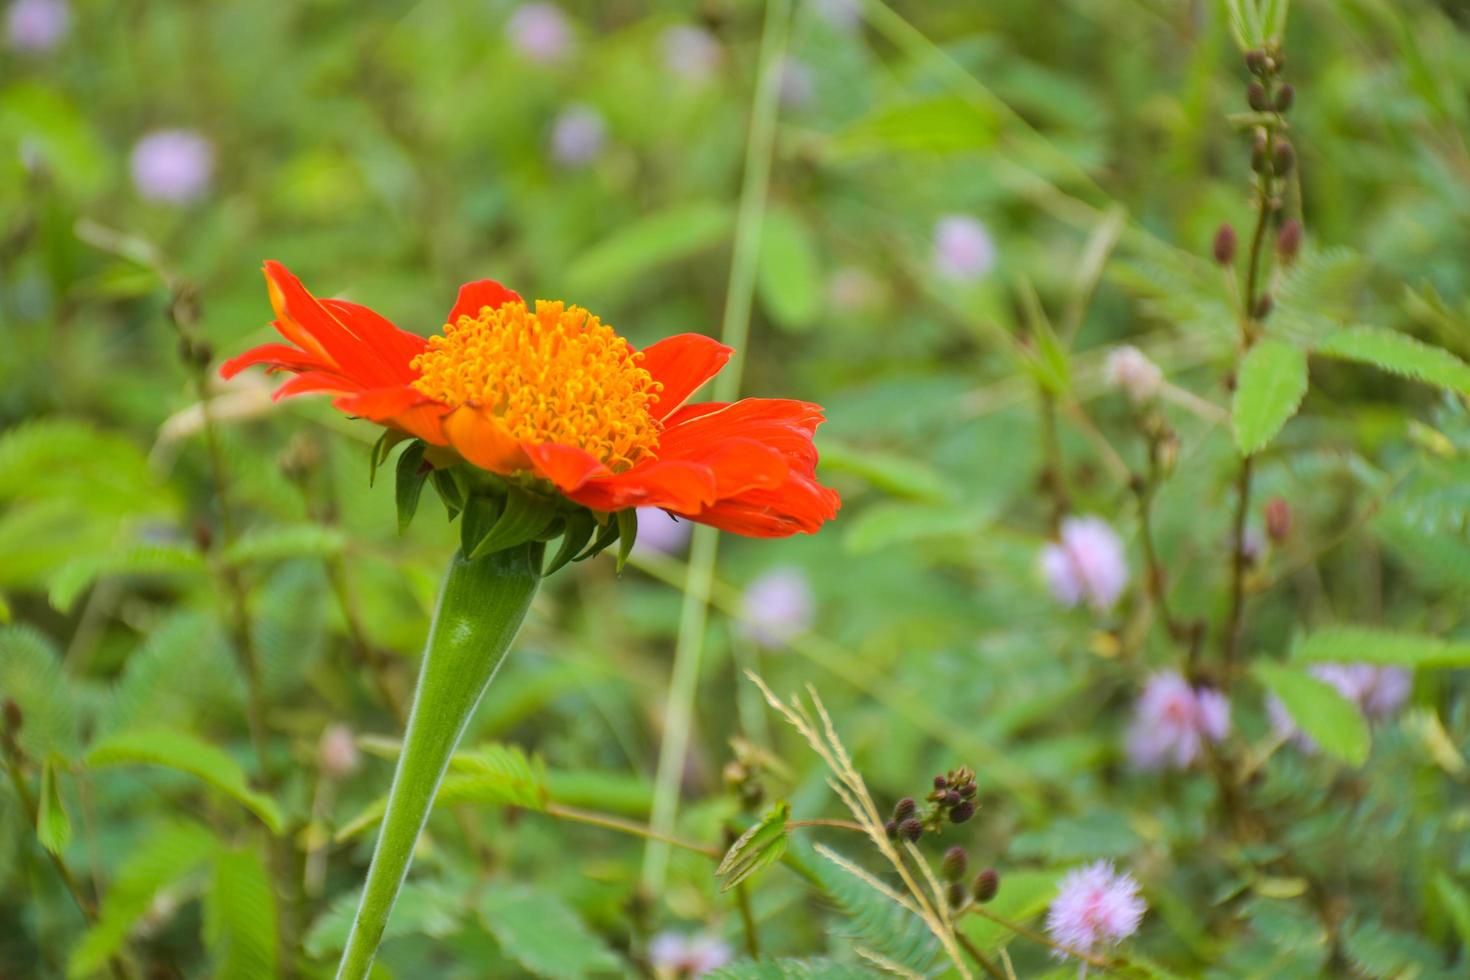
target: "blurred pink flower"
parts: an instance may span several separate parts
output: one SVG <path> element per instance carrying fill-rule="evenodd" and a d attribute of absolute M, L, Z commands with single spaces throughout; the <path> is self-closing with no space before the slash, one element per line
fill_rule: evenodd
<path fill-rule="evenodd" d="M 507 34 L 517 51 L 531 60 L 546 64 L 562 61 L 571 51 L 573 43 L 571 28 L 563 11 L 551 2 L 533 2 L 522 5 L 515 10 L 507 22 Z"/>
<path fill-rule="evenodd" d="M 1152 400 L 1160 389 L 1163 379 L 1162 370 L 1135 346 L 1123 345 L 1110 350 L 1105 362 L 1104 373 L 1107 383 L 1112 387 L 1122 390 L 1134 403 L 1139 404 Z"/>
<path fill-rule="evenodd" d="M 1150 679 L 1134 708 L 1134 718 L 1128 733 L 1126 745 L 1130 760 L 1136 768 L 1148 770 L 1170 767 L 1187 768 L 1197 760 L 1205 741 L 1219 742 L 1228 734 L 1230 726 L 1229 702 L 1220 692 L 1204 687 L 1194 688 L 1179 674 L 1171 671 L 1158 674 Z"/>
<path fill-rule="evenodd" d="M 691 83 L 703 83 L 715 76 L 723 62 L 724 54 L 723 49 L 715 35 L 705 28 L 694 25 L 685 24 L 668 27 L 663 33 L 661 39 L 664 67 L 675 77 Z"/>
<path fill-rule="evenodd" d="M 690 521 L 676 520 L 671 514 L 656 507 L 641 507 L 636 510 L 638 529 L 634 549 L 659 554 L 677 554 L 686 548 L 691 537 L 693 525 Z"/>
<path fill-rule="evenodd" d="M 152 200 L 175 204 L 189 203 L 203 196 L 208 189 L 213 172 L 214 160 L 214 147 L 205 137 L 192 130 L 169 129 L 150 132 L 136 143 L 131 154 L 131 175 L 135 187 L 141 196 Z"/>
<path fill-rule="evenodd" d="M 785 567 L 770 570 L 747 585 L 742 602 L 742 617 L 737 625 L 740 632 L 759 645 L 771 648 L 782 646 L 811 627 L 815 614 L 815 599 L 807 577 L 798 568 Z"/>
<path fill-rule="evenodd" d="M 12 48 L 39 53 L 52 50 L 64 40 L 71 27 L 71 12 L 67 0 L 14 0 L 7 9 L 6 16 L 7 39 Z"/>
<path fill-rule="evenodd" d="M 1310 674 L 1329 684 L 1345 698 L 1358 706 L 1365 716 L 1374 720 L 1385 720 L 1396 714 L 1406 702 L 1412 689 L 1412 672 L 1402 668 L 1365 664 L 1322 663 L 1310 668 Z M 1281 735 L 1290 737 L 1300 748 L 1314 753 L 1318 748 L 1316 742 L 1298 729 L 1286 707 L 1273 695 L 1267 702 L 1268 715 L 1275 730 Z"/>
<path fill-rule="evenodd" d="M 606 146 L 607 128 L 603 116 L 595 109 L 584 104 L 574 104 L 564 109 L 553 121 L 550 139 L 552 156 L 556 163 L 568 169 L 581 168 L 595 161 Z"/>
<path fill-rule="evenodd" d="M 1111 863 L 1100 861 L 1068 873 L 1059 884 L 1058 894 L 1048 912 L 1047 927 L 1052 939 L 1061 945 L 1080 952 L 1092 952 L 1099 946 L 1116 944 L 1136 932 L 1147 907 L 1139 892 L 1139 886 L 1131 875 L 1117 873 Z"/>
<path fill-rule="evenodd" d="M 985 226 L 975 218 L 965 215 L 952 214 L 940 218 L 934 227 L 933 261 L 939 276 L 954 281 L 970 281 L 984 276 L 994 265 L 996 254 L 994 243 Z"/>
<path fill-rule="evenodd" d="M 657 975 L 678 978 L 690 978 L 699 977 L 718 969 L 730 961 L 732 957 L 732 951 L 729 945 L 717 936 L 707 934 L 696 936 L 689 936 L 681 933 L 666 931 L 655 937 L 649 946 L 649 960 Z"/>
<path fill-rule="evenodd" d="M 1074 607 L 1084 601 L 1099 613 L 1112 608 L 1126 585 L 1128 573 L 1122 542 L 1107 522 L 1095 517 L 1071 517 L 1062 521 L 1059 541 L 1046 545 L 1041 554 L 1041 568 L 1053 595 L 1063 606 Z"/>
<path fill-rule="evenodd" d="M 323 774 L 334 780 L 341 780 L 353 774 L 360 767 L 361 758 L 352 730 L 344 724 L 334 723 L 326 727 L 323 731 L 318 744 L 318 764 Z"/>

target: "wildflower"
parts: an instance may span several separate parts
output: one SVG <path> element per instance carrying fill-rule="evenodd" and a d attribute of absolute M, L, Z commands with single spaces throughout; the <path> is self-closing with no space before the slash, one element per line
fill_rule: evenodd
<path fill-rule="evenodd" d="M 601 154 L 606 144 L 607 132 L 606 122 L 600 112 L 588 105 L 576 104 L 564 109 L 553 121 L 550 138 L 551 154 L 556 163 L 568 169 L 583 167 L 595 161 Z"/>
<path fill-rule="evenodd" d="M 154 131 L 138 141 L 131 154 L 131 174 L 133 182 L 140 195 L 151 200 L 174 204 L 185 204 L 198 199 L 207 191 L 213 173 L 214 149 L 206 138 L 194 131 L 173 129 Z"/>
<path fill-rule="evenodd" d="M 1069 608 L 1085 602 L 1098 612 L 1107 611 L 1115 604 L 1126 584 L 1128 573 L 1121 540 L 1106 522 L 1097 517 L 1071 517 L 1062 521 L 1059 541 L 1048 545 L 1042 550 L 1041 567 L 1056 600 Z"/>
<path fill-rule="evenodd" d="M 531 2 L 518 7 L 507 21 L 507 33 L 515 49 L 528 59 L 545 64 L 560 62 L 571 52 L 573 40 L 569 23 L 559 7 L 549 2 Z"/>
<path fill-rule="evenodd" d="M 1386 720 L 1397 714 L 1407 700 L 1412 688 L 1412 674 L 1407 669 L 1361 663 L 1323 663 L 1311 667 L 1309 673 L 1333 687 L 1342 697 L 1358 706 L 1365 716 L 1374 720 Z M 1284 705 L 1274 696 L 1267 701 L 1268 715 L 1275 730 L 1282 736 L 1289 737 L 1302 749 L 1314 753 L 1318 747 L 1315 741 L 1299 730 Z"/>
<path fill-rule="evenodd" d="M 1142 769 L 1186 768 L 1198 760 L 1204 741 L 1219 742 L 1228 734 L 1230 723 L 1229 703 L 1221 693 L 1205 687 L 1194 688 L 1177 672 L 1164 672 L 1150 679 L 1134 710 L 1134 719 L 1127 738 L 1127 752 L 1135 767 Z"/>
<path fill-rule="evenodd" d="M 1142 404 L 1150 401 L 1157 395 L 1163 380 L 1162 370 L 1135 346 L 1123 345 L 1110 350 L 1104 365 L 1104 375 L 1109 385 L 1125 392 L 1133 403 Z"/>
<path fill-rule="evenodd" d="M 717 936 L 707 934 L 693 937 L 672 931 L 666 931 L 655 937 L 649 946 L 649 960 L 657 975 L 678 978 L 695 978 L 717 970 L 732 959 L 732 951 L 729 945 Z"/>
<path fill-rule="evenodd" d="M 675 77 L 691 83 L 702 83 L 715 76 L 724 58 L 723 50 L 718 40 L 708 29 L 688 24 L 671 26 L 663 32 L 661 39 L 664 67 Z"/>
<path fill-rule="evenodd" d="M 71 23 L 71 14 L 69 6 L 64 0 L 13 0 L 6 12 L 6 28 L 8 42 L 13 49 L 41 53 L 52 50 L 61 43 L 69 32 Z"/>
<path fill-rule="evenodd" d="M 323 731 L 318 744 L 318 764 L 322 773 L 331 779 L 340 780 L 351 776 L 361 766 L 361 757 L 351 730 L 345 724 L 336 723 L 326 727 Z"/>
<path fill-rule="evenodd" d="M 993 267 L 996 256 L 995 246 L 985 226 L 974 218 L 964 215 L 948 215 L 937 221 L 934 231 L 934 264 L 939 276 L 954 281 L 972 281 L 984 276 Z"/>
<path fill-rule="evenodd" d="M 1136 932 L 1147 908 L 1131 875 L 1117 873 L 1111 863 L 1100 861 L 1068 873 L 1060 882 L 1058 894 L 1048 912 L 1047 929 L 1054 941 L 1071 950 L 1090 953 L 1101 945 L 1114 945 Z"/>
<path fill-rule="evenodd" d="M 746 636 L 761 646 L 771 648 L 780 647 L 810 628 L 815 614 L 815 600 L 807 577 L 796 568 L 775 568 L 750 583 L 743 596 L 740 629 Z"/>
<path fill-rule="evenodd" d="M 817 483 L 813 432 L 824 419 L 819 405 L 794 400 L 753 398 L 730 403 L 685 404 L 691 395 L 722 368 L 734 351 L 696 333 L 674 336 L 637 351 L 594 314 L 560 302 L 538 301 L 533 306 L 499 283 L 484 279 L 464 285 L 441 333 L 429 339 L 401 330 L 364 306 L 340 300 L 318 300 L 281 264 L 271 261 L 264 268 L 278 330 L 291 344 L 264 344 L 226 362 L 220 372 L 226 379 L 255 364 L 295 374 L 274 396 L 330 392 L 338 409 L 423 441 L 426 462 L 440 470 L 468 463 L 467 477 L 478 471 L 514 478 L 526 492 L 578 505 L 600 516 L 644 505 L 740 534 L 769 538 L 817 530 L 841 505 L 837 493 Z"/>
<path fill-rule="evenodd" d="M 658 554 L 676 554 L 684 550 L 693 534 L 690 522 L 678 520 L 671 515 L 652 507 L 642 507 L 637 509 L 638 532 L 636 548 Z"/>

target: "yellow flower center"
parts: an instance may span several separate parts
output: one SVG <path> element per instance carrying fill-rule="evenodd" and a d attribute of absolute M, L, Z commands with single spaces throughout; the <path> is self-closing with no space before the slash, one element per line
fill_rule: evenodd
<path fill-rule="evenodd" d="M 556 443 L 581 448 L 615 470 L 623 470 L 656 451 L 661 424 L 650 414 L 662 387 L 639 362 L 644 358 L 610 327 L 581 307 L 537 300 L 533 311 L 518 301 L 493 309 L 484 306 L 475 317 L 466 315 L 445 326 L 443 335 L 429 338 L 427 348 L 411 364 L 421 375 L 412 385 L 423 394 L 446 405 L 477 407 L 496 417 L 515 440 L 533 443 Z"/>

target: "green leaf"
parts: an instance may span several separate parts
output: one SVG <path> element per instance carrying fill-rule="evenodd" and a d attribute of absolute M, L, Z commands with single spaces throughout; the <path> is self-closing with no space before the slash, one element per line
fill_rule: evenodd
<path fill-rule="evenodd" d="M 708 980 L 875 980 L 889 975 L 854 964 L 841 963 L 825 958 L 781 958 L 760 960 L 738 960 L 712 972 L 702 975 Z"/>
<path fill-rule="evenodd" d="M 1251 669 L 1258 681 L 1278 697 L 1297 726 L 1326 752 L 1354 766 L 1361 766 L 1367 759 L 1370 747 L 1370 734 L 1366 723 L 1356 705 L 1346 699 L 1331 685 L 1303 671 L 1266 662 L 1259 662 Z"/>
<path fill-rule="evenodd" d="M 204 613 L 186 610 L 166 617 L 154 627 L 141 648 L 131 651 L 102 716 L 102 730 L 111 731 L 131 728 L 188 727 L 222 709 L 237 709 L 243 702 L 243 683 L 217 619 Z"/>
<path fill-rule="evenodd" d="M 824 285 L 817 247 L 806 225 L 790 209 L 778 208 L 768 212 L 762 226 L 757 271 L 757 289 L 764 307 L 779 325 L 792 329 L 802 329 L 811 324 L 823 307 Z"/>
<path fill-rule="evenodd" d="M 54 608 L 62 612 L 68 612 L 82 592 L 98 578 L 115 575 L 136 575 L 199 574 L 206 568 L 202 557 L 191 547 L 178 544 L 165 545 L 135 545 L 96 554 L 78 556 L 65 564 L 49 579 L 49 600 Z"/>
<path fill-rule="evenodd" d="M 812 862 L 812 869 L 845 920 L 839 933 L 861 949 L 867 949 L 918 975 L 928 975 L 941 955 L 938 941 L 920 917 L 893 897 L 880 882 L 839 852 L 817 845 L 814 851 L 825 860 Z"/>
<path fill-rule="evenodd" d="M 889 452 L 865 448 L 827 439 L 822 445 L 821 464 L 824 471 L 847 473 L 862 479 L 875 488 L 891 495 L 928 503 L 943 503 L 951 501 L 958 495 L 954 486 L 945 476 L 920 459 Z"/>
<path fill-rule="evenodd" d="M 54 648 L 46 637 L 25 624 L 0 628 L 0 698 L 12 699 L 21 710 L 23 724 L 17 739 L 22 750 L 31 758 L 44 758 L 54 751 L 71 758 L 77 749 L 76 722 L 71 699 L 70 685 Z"/>
<path fill-rule="evenodd" d="M 1042 870 L 1007 870 L 999 877 L 999 889 L 994 899 L 985 906 L 986 910 L 1010 921 L 1023 925 L 1046 910 L 1056 896 L 1058 882 L 1065 873 L 1064 869 Z M 968 915 L 961 920 L 960 929 L 981 951 L 990 951 L 1007 945 L 1015 935 L 1011 930 L 994 921 L 979 915 Z"/>
<path fill-rule="evenodd" d="M 254 852 L 222 850 L 216 854 L 213 885 L 205 901 L 205 933 L 216 960 L 213 976 L 218 980 L 267 980 L 276 976 L 276 910 L 274 892 L 266 869 Z"/>
<path fill-rule="evenodd" d="M 1464 394 L 1470 394 L 1470 366 L 1452 353 L 1395 331 L 1367 326 L 1354 326 L 1342 329 L 1330 335 L 1316 347 L 1316 353 L 1373 366 L 1388 372 L 1452 390 Z"/>
<path fill-rule="evenodd" d="M 316 524 L 273 526 L 249 529 L 221 553 L 224 562 L 237 566 L 254 563 L 266 563 L 304 557 L 325 558 L 345 551 L 346 539 L 342 529 Z"/>
<path fill-rule="evenodd" d="M 597 295 L 623 289 L 660 267 L 703 251 L 728 239 L 734 218 L 728 205 L 710 201 L 677 205 L 626 225 L 576 258 L 564 271 L 562 277 L 567 295 Z"/>
<path fill-rule="evenodd" d="M 880 108 L 855 123 L 835 138 L 834 147 L 838 152 L 911 151 L 930 153 L 963 152 L 984 149 L 994 144 L 998 130 L 998 121 L 993 110 L 961 96 L 943 95 Z"/>
<path fill-rule="evenodd" d="M 460 931 L 465 910 L 462 897 L 439 882 L 408 882 L 402 887 L 383 935 L 384 941 L 405 936 L 420 935 L 441 940 Z M 337 897 L 326 912 L 313 923 L 304 940 L 305 951 L 312 957 L 320 959 L 339 953 L 344 948 L 361 894 L 360 890 L 353 890 Z"/>
<path fill-rule="evenodd" d="M 574 912 L 551 895 L 516 884 L 492 884 L 479 906 L 480 919 L 494 936 L 504 952 L 532 974 L 552 980 L 566 980 L 619 970 L 619 961 L 601 940 L 590 932 Z"/>
<path fill-rule="evenodd" d="M 97 431 L 89 422 L 54 417 L 23 423 L 0 434 L 0 500 L 18 499 L 45 500 L 63 499 L 84 504 L 90 512 L 111 514 L 164 514 L 178 509 L 172 493 L 151 470 L 144 453 L 126 437 Z"/>
<path fill-rule="evenodd" d="M 862 512 L 845 531 L 845 543 L 852 554 L 867 554 L 885 550 L 894 546 L 935 539 L 969 538 L 989 524 L 991 515 L 965 506 L 935 506 L 926 504 L 892 502 L 875 505 Z"/>
<path fill-rule="evenodd" d="M 1280 42 L 1284 37 L 1289 7 L 1289 0 L 1260 0 L 1259 19 L 1263 39 Z"/>
<path fill-rule="evenodd" d="M 242 804 L 259 818 L 272 832 L 279 833 L 284 825 L 278 805 L 268 795 L 250 789 L 243 771 L 235 760 L 218 748 L 182 732 L 166 729 L 154 729 L 114 733 L 99 740 L 88 753 L 85 761 L 89 766 L 146 765 L 160 766 L 192 775 Z"/>
<path fill-rule="evenodd" d="M 1470 643 L 1450 641 L 1430 636 L 1367 627 L 1346 625 L 1321 629 L 1309 635 L 1293 652 L 1293 660 L 1300 662 L 1358 662 L 1410 668 L 1457 668 L 1470 667 Z"/>
<path fill-rule="evenodd" d="M 1435 891 L 1449 916 L 1462 943 L 1466 948 L 1470 948 L 1470 892 L 1453 880 L 1444 870 L 1436 872 L 1433 879 Z"/>
<path fill-rule="evenodd" d="M 537 538 L 549 527 L 557 515 L 556 502 L 552 498 L 510 485 L 506 492 L 503 506 L 494 524 L 467 551 L 471 560 L 521 545 Z"/>
<path fill-rule="evenodd" d="M 102 968 L 109 957 L 119 950 L 133 924 L 148 912 L 156 894 L 165 887 L 187 876 L 207 860 L 219 844 L 210 832 L 192 823 L 162 825 L 127 853 L 117 874 L 110 883 L 99 906 L 97 919 L 73 948 L 68 963 L 67 976 L 74 978 L 90 976 Z"/>
<path fill-rule="evenodd" d="M 61 797 L 58 779 L 59 757 L 54 752 L 46 757 L 42 767 L 36 831 L 39 842 L 50 852 L 60 854 L 71 840 L 72 824 Z"/>
<path fill-rule="evenodd" d="M 720 892 L 728 891 L 777 860 L 785 853 L 788 840 L 787 824 L 790 818 L 790 804 L 783 801 L 772 808 L 760 821 L 753 825 L 732 844 L 716 870 L 716 876 L 721 879 Z"/>
<path fill-rule="evenodd" d="M 1244 455 L 1251 455 L 1263 449 L 1297 410 L 1307 389 L 1308 371 L 1306 354 L 1283 341 L 1267 338 L 1256 343 L 1242 360 L 1232 410 L 1232 419 L 1236 445 Z"/>
<path fill-rule="evenodd" d="M 398 460 L 395 470 L 395 494 L 398 530 L 401 535 L 407 530 L 416 512 L 429 472 L 423 469 L 423 458 L 428 444 L 420 440 L 416 440 L 404 449 Z"/>
<path fill-rule="evenodd" d="M 369 486 L 375 486 L 376 471 L 387 459 L 396 443 L 412 437 L 398 429 L 385 429 L 373 446 L 370 455 L 370 475 Z"/>

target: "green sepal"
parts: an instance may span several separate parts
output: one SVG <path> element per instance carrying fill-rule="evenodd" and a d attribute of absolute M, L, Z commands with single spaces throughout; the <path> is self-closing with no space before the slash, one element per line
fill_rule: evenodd
<path fill-rule="evenodd" d="M 466 495 L 454 469 L 436 469 L 430 474 L 434 486 L 446 508 L 448 520 L 453 521 L 464 508 Z"/>
<path fill-rule="evenodd" d="M 370 487 L 375 484 L 376 470 L 385 463 L 393 447 L 399 442 L 410 437 L 407 433 L 394 429 L 385 429 L 373 446 L 370 455 L 370 472 L 369 477 Z"/>
<path fill-rule="evenodd" d="M 592 544 L 576 557 L 573 561 L 580 562 L 596 556 L 617 540 L 619 533 L 619 525 L 617 521 L 609 519 Z"/>
<path fill-rule="evenodd" d="M 59 783 L 59 772 L 65 765 L 65 760 L 57 753 L 53 752 L 48 754 L 43 763 L 37 817 L 37 835 L 40 843 L 53 854 L 59 854 L 65 849 L 72 836 L 72 824 L 61 797 Z"/>
<path fill-rule="evenodd" d="M 423 465 L 426 445 L 422 440 L 417 440 L 404 449 L 396 466 L 396 499 L 398 532 L 402 534 L 407 530 L 416 512 L 428 474 Z"/>
<path fill-rule="evenodd" d="M 629 508 L 616 512 L 616 522 L 619 532 L 619 544 L 615 570 L 620 573 L 625 565 L 636 540 L 638 528 L 636 510 Z"/>
<path fill-rule="evenodd" d="M 473 543 L 473 548 L 467 552 L 471 561 L 486 555 L 535 540 L 557 516 L 555 501 L 551 498 L 512 486 L 507 488 L 503 507 L 494 525 Z"/>
<path fill-rule="evenodd" d="M 590 513 L 581 509 L 565 514 L 561 545 L 549 564 L 542 570 L 543 577 L 551 575 L 570 562 L 586 546 L 596 525 Z"/>

